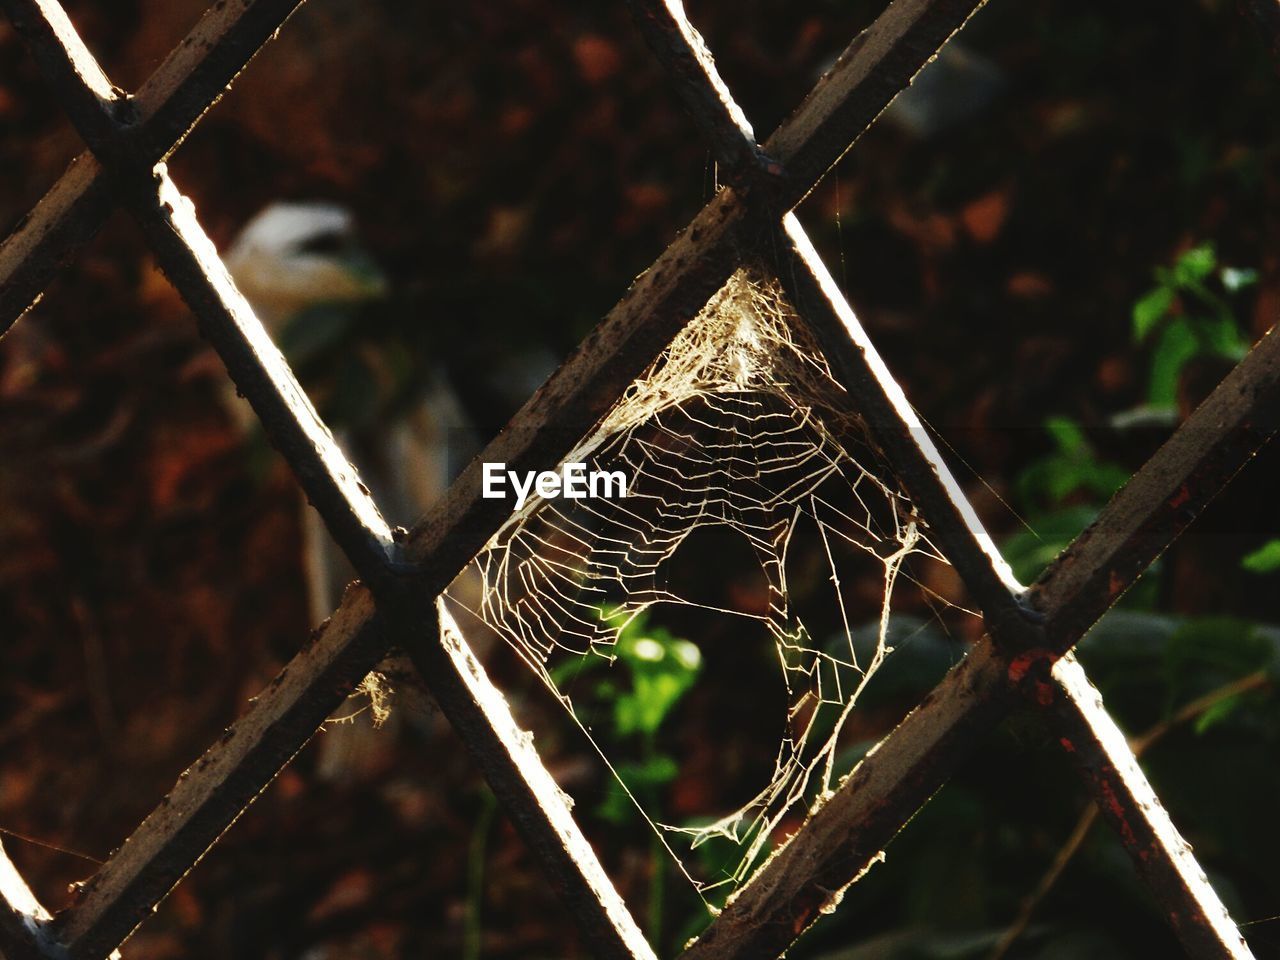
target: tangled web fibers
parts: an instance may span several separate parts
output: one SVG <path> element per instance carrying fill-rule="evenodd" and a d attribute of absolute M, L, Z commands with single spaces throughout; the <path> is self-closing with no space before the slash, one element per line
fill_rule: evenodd
<path fill-rule="evenodd" d="M 576 719 L 574 698 L 552 676 L 567 659 L 614 658 L 619 637 L 636 618 L 659 605 L 697 607 L 763 626 L 774 648 L 788 706 L 771 778 L 744 804 L 696 827 L 652 823 L 669 850 L 721 836 L 737 843 L 741 858 L 719 878 L 700 878 L 677 856 L 685 875 L 699 887 L 741 884 L 783 818 L 831 791 L 838 736 L 864 687 L 886 655 L 891 592 L 905 559 L 914 552 L 938 556 L 928 543 L 911 507 L 821 355 L 773 282 L 740 269 L 625 394 L 590 436 L 565 459 L 593 470 L 622 471 L 628 479 L 627 496 L 619 499 L 531 499 L 504 524 L 474 561 L 473 577 L 481 582 L 478 601 L 448 594 L 449 601 L 488 626 L 538 675 Z M 745 610 L 710 605 L 672 587 L 671 562 L 692 534 L 710 529 L 741 539 L 758 565 L 766 596 Z M 788 552 L 799 524 L 807 523 L 831 584 L 832 622 L 842 624 L 833 640 L 812 637 L 792 602 L 788 581 Z M 870 642 L 857 642 L 835 557 L 860 555 L 881 578 L 878 616 L 871 617 Z"/>

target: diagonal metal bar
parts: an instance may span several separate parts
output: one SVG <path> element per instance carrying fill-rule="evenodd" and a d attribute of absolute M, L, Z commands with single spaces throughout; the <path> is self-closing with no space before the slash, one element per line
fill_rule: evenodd
<path fill-rule="evenodd" d="M 1021 591 L 997 556 L 963 495 L 903 395 L 825 270 L 794 214 L 787 214 L 782 223 L 791 255 L 780 268 L 783 281 L 797 306 L 816 303 L 816 330 L 836 373 L 880 436 L 899 474 L 938 530 L 933 534 L 968 582 L 991 599 L 982 602 L 993 639 L 1008 655 L 1019 656 L 1041 645 L 1034 617 L 1024 610 L 1001 610 L 1004 588 L 1014 598 Z M 1124 844 L 1193 957 L 1234 958 L 1249 956 L 1247 947 L 1166 814 L 1097 696 L 1083 697 L 1089 684 L 1071 655 L 1054 667 L 1054 680 L 1035 690 L 1042 704 L 1052 701 L 1063 745 L 1079 744 L 1077 759 L 1087 752 L 1086 781 L 1093 787 L 1100 806 L 1110 810 Z M 684 17 L 675 0 L 631 0 L 640 23 L 659 58 L 672 73 L 708 137 L 726 157 L 736 142 L 742 155 L 753 145 L 749 126 L 731 122 L 741 113 L 716 71 L 709 53 L 693 46 L 697 34 L 687 24 L 678 30 L 667 22 Z M 905 805 L 900 797 L 878 810 L 904 819 L 924 798 Z M 936 754 L 927 761 L 935 769 L 942 761 Z M 990 584 L 993 572 L 1003 583 Z"/>
<path fill-rule="evenodd" d="M 249 710 L 195 763 L 180 776 L 176 785 L 102 868 L 78 892 L 79 900 L 58 918 L 56 935 L 72 958 L 100 957 L 125 939 L 290 760 L 343 701 L 354 686 L 385 655 L 388 644 L 383 623 L 376 618 L 371 596 L 364 587 L 349 588 L 342 607 L 251 704 Z"/>
<path fill-rule="evenodd" d="M 115 100 L 68 96 L 65 105 L 81 133 L 111 173 L 164 270 L 196 314 L 242 392 L 250 399 L 273 440 L 285 455 L 334 536 L 375 593 L 393 633 L 423 663 L 436 668 L 426 674 L 444 709 L 483 766 L 516 822 L 570 902 L 586 936 L 602 958 L 652 958 L 651 951 L 567 810 L 564 800 L 465 646 L 454 635 L 455 656 L 444 657 L 441 644 L 421 639 L 438 634 L 435 610 L 400 586 L 388 551 L 392 537 L 354 472 L 314 412 L 286 364 L 231 281 L 208 238 L 202 233 L 191 206 L 157 165 L 150 192 L 139 181 L 133 158 L 123 155 L 112 111 Z M 92 57 L 52 0 L 6 0 L 5 5 L 41 64 L 62 91 L 74 88 L 86 70 L 97 69 Z M 72 957 L 100 957 L 132 929 L 139 916 L 119 910 L 120 897 L 112 897 L 107 915 L 80 929 L 70 923 L 62 933 Z M 156 902 L 153 895 L 133 904 L 144 908 Z"/>
<path fill-rule="evenodd" d="M 111 188 L 95 158 L 87 152 L 78 157 L 34 209 L 19 222 L 0 248 L 0 337 L 38 300 L 64 264 L 88 244 L 116 205 Z"/>
<path fill-rule="evenodd" d="M 752 126 L 717 71 L 711 54 L 700 34 L 687 18 L 681 0 L 627 0 L 627 4 L 640 31 L 675 84 L 688 110 L 703 130 L 717 160 L 725 168 L 730 182 L 743 185 L 771 165 L 756 142 Z M 770 172 L 776 175 L 782 170 L 775 164 Z"/>
<path fill-rule="evenodd" d="M 947 676 L 855 769 L 835 793 L 744 887 L 689 948 L 680 954 L 680 960 L 776 960 L 823 914 L 839 903 L 845 889 L 883 857 L 882 851 L 910 817 L 945 783 L 972 749 L 1008 711 L 1016 699 L 1006 677 L 1006 664 L 986 640 L 975 646 Z"/>
<path fill-rule="evenodd" d="M 796 309 L 812 329 L 836 377 L 847 390 L 928 524 L 930 538 L 957 569 L 985 616 L 988 628 L 999 645 L 1012 650 L 1036 644 L 1037 618 L 1018 600 L 1023 591 L 904 395 L 823 265 L 794 213 L 785 215 L 777 245 L 777 275 Z"/>
<path fill-rule="evenodd" d="M 682 956 L 682 960 L 719 960 L 776 957 L 879 858 L 881 851 L 920 805 L 938 789 L 981 737 L 1019 701 L 1009 695 L 1019 687 L 1042 700 L 1041 685 L 1060 649 L 1032 646 L 1007 659 L 985 638 L 857 768 L 829 801 L 787 843 Z M 1280 337 L 1270 332 L 1109 504 L 1096 522 L 1093 544 L 1080 547 L 1100 569 L 1118 571 L 1104 579 L 1106 591 L 1096 596 L 1097 616 L 1149 565 L 1277 428 L 1280 417 Z M 1050 568 L 1027 594 L 1043 620 L 1043 635 L 1064 646 L 1074 642 L 1092 622 L 1082 623 L 1073 607 L 1090 600 L 1080 588 L 1084 564 L 1077 557 Z M 796 269 L 791 278 L 797 309 L 817 328 L 857 324 L 820 261 L 801 244 L 788 251 Z M 1181 511 L 1176 524 L 1167 523 L 1168 503 L 1143 497 L 1142 492 L 1167 487 L 1188 493 L 1174 508 Z M 1150 529 L 1134 543 L 1104 533 L 1112 529 Z M 832 349 L 849 352 L 832 333 Z M 1153 808 L 1142 815 L 1161 817 Z"/>
<path fill-rule="evenodd" d="M 981 2 L 939 2 L 935 0 L 898 0 L 845 53 L 804 105 L 777 133 L 785 139 L 769 145 L 768 150 L 788 153 L 795 168 L 788 196 L 796 203 L 943 42 Z M 136 116 L 133 140 L 138 155 L 163 160 L 260 47 L 267 41 L 302 0 L 244 0 L 239 4 L 216 4 L 139 90 L 133 100 Z M 81 154 L 55 186 L 0 247 L 0 336 L 40 295 L 61 265 L 71 259 L 93 236 L 113 207 L 103 173 L 91 154 Z"/>
<path fill-rule="evenodd" d="M 86 140 L 115 137 L 118 114 L 123 114 L 128 102 L 122 92 L 114 87 L 93 56 L 83 44 L 62 7 L 57 4 L 7 4 L 5 9 L 14 27 L 26 42 L 28 50 Z"/>
<path fill-rule="evenodd" d="M 1049 650 L 1060 653 L 1069 648 L 1201 511 L 1280 427 L 1280 334 L 1272 328 L 1113 499 L 1095 521 L 1058 558 L 1031 592 L 1030 602 L 1039 609 L 1061 611 L 1045 631 Z"/>
<path fill-rule="evenodd" d="M 1106 710 L 1098 693 L 1075 658 L 1068 654 L 1053 664 L 1050 708 L 1062 747 L 1073 757 L 1094 794 L 1097 806 L 1134 855 L 1134 864 L 1168 916 L 1190 957 L 1218 960 L 1246 960 L 1252 953 L 1151 787 L 1126 739 Z"/>
<path fill-rule="evenodd" d="M 161 267 L 201 321 L 202 328 L 224 360 L 238 389 L 250 402 L 273 441 L 293 467 L 305 492 L 361 575 L 376 581 L 384 570 L 392 541 L 391 532 L 354 470 L 315 411 L 283 357 L 229 277 L 213 245 L 196 220 L 193 206 L 173 185 L 163 167 L 142 160 L 142 166 L 120 146 L 122 128 L 115 117 L 127 96 L 113 88 L 55 0 L 3 0 L 2 5 L 59 95 L 75 126 L 116 180 L 116 188 L 145 232 Z"/>
<path fill-rule="evenodd" d="M 556 465 L 726 279 L 741 256 L 739 234 L 748 217 L 738 195 L 724 190 L 643 276 L 562 369 L 532 399 L 451 490 L 445 502 L 419 525 L 406 550 L 422 564 L 418 587 L 432 596 L 445 586 L 507 516 L 502 503 L 480 498 L 480 461 L 502 462 L 540 470 Z M 364 589 L 349 591 L 342 607 L 224 738 L 202 757 L 87 888 L 81 901 L 67 915 L 61 929 L 74 939 L 96 930 L 105 944 L 124 936 L 181 877 L 298 748 L 390 644 L 375 628 L 373 602 Z M 830 165 L 934 53 L 921 38 L 935 37 L 939 46 L 975 6 L 912 1 L 896 4 L 871 28 L 875 42 L 859 37 L 815 91 L 816 102 L 803 106 L 776 134 L 816 177 Z M 800 198 L 813 184 L 791 186 L 787 195 Z"/>
<path fill-rule="evenodd" d="M 765 154 L 781 163 L 787 174 L 776 199 L 781 211 L 797 205 L 850 148 L 856 136 L 873 122 L 898 93 L 987 0 L 893 0 L 885 11 L 848 46 L 794 113 L 764 143 Z"/>
<path fill-rule="evenodd" d="M 815 325 L 824 353 L 889 455 L 896 471 L 922 509 L 937 543 L 956 566 L 990 620 L 1015 625 L 1023 622 L 1016 596 L 1022 591 L 892 376 L 878 356 L 862 328 L 845 305 L 843 316 Z M 680 0 L 627 0 L 640 27 L 718 156 L 742 160 L 758 150 L 748 121 L 715 68 L 714 61 L 686 17 Z M 810 291 L 804 281 L 818 282 L 819 274 L 808 266 L 820 261 L 797 218 L 788 212 L 783 219 L 783 250 L 794 249 L 794 256 L 775 270 L 797 306 L 816 293 L 818 302 L 844 304 L 837 288 Z"/>
<path fill-rule="evenodd" d="M 119 119 L 131 121 L 126 127 L 129 151 L 146 166 L 166 158 L 257 52 L 269 40 L 303 0 L 244 0 L 235 4 L 215 4 L 126 104 Z M 104 170 L 89 150 L 78 156 L 64 175 L 0 246 L 0 336 L 35 302 L 61 266 L 75 256 L 95 234 L 115 206 Z"/>
<path fill-rule="evenodd" d="M 0 840 L 0 960 L 52 960 L 57 957 L 58 946 L 48 934 L 47 925 L 52 917 L 29 888 L 12 862 Z"/>
<path fill-rule="evenodd" d="M 574 819 L 565 796 L 546 769 L 532 744 L 533 736 L 519 728 L 501 692 L 492 684 L 443 604 L 418 592 L 405 606 L 420 611 L 418 630 L 438 631 L 438 642 L 415 642 L 407 647 L 418 671 L 428 679 L 446 716 L 468 747 L 517 829 L 552 877 L 596 957 L 657 959 Z M 438 677 L 457 677 L 457 682 L 437 683 Z"/>
<path fill-rule="evenodd" d="M 387 561 L 394 548 L 392 533 L 358 475 L 315 410 L 290 367 L 232 281 L 213 244 L 198 223 L 192 203 L 179 192 L 160 163 L 153 177 L 124 192 L 131 211 L 139 222 L 161 268 L 195 314 L 204 335 L 219 353 L 239 391 L 249 400 L 275 446 L 288 461 L 306 495 L 360 575 L 375 587 L 386 578 Z"/>

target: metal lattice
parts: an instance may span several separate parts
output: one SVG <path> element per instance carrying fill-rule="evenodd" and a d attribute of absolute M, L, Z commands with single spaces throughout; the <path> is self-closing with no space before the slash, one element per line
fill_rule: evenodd
<path fill-rule="evenodd" d="M 407 650 L 522 835 L 556 885 L 597 956 L 647 959 L 654 954 L 581 834 L 557 788 L 465 642 L 438 614 L 435 599 L 507 516 L 504 502 L 481 498 L 481 462 L 500 461 L 519 471 L 553 469 L 744 260 L 764 257 L 813 333 L 984 615 L 987 634 L 681 956 L 691 960 L 770 958 L 780 955 L 875 857 L 988 731 L 1018 702 L 1043 709 L 1192 957 L 1247 958 L 1251 953 L 1145 778 L 1130 748 L 1069 650 L 1280 425 L 1280 336 L 1267 335 L 1034 585 L 1017 584 L 791 211 L 982 2 L 978 0 L 896 0 L 853 42 L 790 118 L 760 145 L 677 0 L 629 0 L 637 22 L 699 123 L 730 181 L 407 537 L 394 535 L 224 268 L 189 204 L 169 178 L 163 163 L 226 86 L 299 5 L 299 0 L 218 2 L 133 96 L 113 87 L 54 0 L 2 0 L 8 12 L 89 148 L 0 248 L 0 333 L 8 329 L 38 296 L 58 268 L 80 250 L 118 203 L 136 218 L 167 277 L 181 293 L 362 580 L 322 629 L 99 870 L 69 911 L 50 918 L 0 851 L 0 951 L 10 959 L 110 956 L 394 644 Z M 1248 3 L 1265 28 L 1280 24 L 1275 0 Z"/>

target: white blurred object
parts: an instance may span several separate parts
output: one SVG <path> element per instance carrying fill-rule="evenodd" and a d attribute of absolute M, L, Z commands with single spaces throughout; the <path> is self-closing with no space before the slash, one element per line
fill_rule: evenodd
<path fill-rule="evenodd" d="M 994 101 L 1007 85 L 1006 75 L 998 64 L 953 41 L 944 46 L 934 60 L 925 66 L 910 85 L 897 96 L 883 114 L 883 119 L 917 139 L 928 140 L 959 126 L 976 116 Z"/>
<path fill-rule="evenodd" d="M 247 223 L 227 250 L 225 261 L 231 276 L 277 344 L 285 328 L 315 306 L 336 306 L 357 310 L 388 295 L 388 280 L 360 242 L 351 212 L 326 202 L 282 202 L 266 207 Z M 409 526 L 442 496 L 453 476 L 450 452 L 475 434 L 462 408 L 442 374 L 436 372 L 421 391 L 418 401 L 400 416 L 380 418 L 374 425 L 352 430 L 335 429 L 335 440 L 355 465 L 389 523 Z M 327 779 L 348 779 L 374 772 L 384 760 L 389 738 L 375 737 L 372 713 L 348 703 L 338 711 L 320 745 L 318 774 Z M 311 621 L 315 626 L 332 614 L 354 572 L 329 535 L 316 511 L 300 500 L 304 568 Z M 228 400 L 246 433 L 253 421 L 246 403 Z"/>
<path fill-rule="evenodd" d="M 226 252 L 225 262 L 235 282 L 277 343 L 286 327 L 308 309 L 323 305 L 346 305 L 352 309 L 387 296 L 389 282 L 360 242 L 350 210 L 325 202 L 279 202 L 260 211 L 242 229 Z M 383 513 L 391 524 L 410 525 L 443 493 L 450 479 L 449 446 L 471 430 L 464 412 L 441 375 L 433 376 L 418 402 L 401 417 L 385 419 L 373 427 L 356 430 L 334 430 L 339 445 L 355 463 Z M 304 535 L 309 584 L 309 606 L 316 624 L 332 613 L 351 572 L 313 510 L 304 510 Z M 250 414 L 245 404 L 236 405 L 239 413 Z"/>
<path fill-rule="evenodd" d="M 285 323 L 304 309 L 323 303 L 357 303 L 381 298 L 387 294 L 387 280 L 359 244 L 352 214 L 345 208 L 326 202 L 281 202 L 270 205 L 254 216 L 241 230 L 223 258 L 236 283 L 272 336 L 277 335 Z"/>

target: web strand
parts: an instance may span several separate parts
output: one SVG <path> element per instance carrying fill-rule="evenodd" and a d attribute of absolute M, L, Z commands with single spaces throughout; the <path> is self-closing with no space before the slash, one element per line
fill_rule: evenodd
<path fill-rule="evenodd" d="M 573 696 L 556 682 L 557 668 L 577 657 L 613 660 L 620 635 L 636 618 L 660 606 L 704 610 L 763 628 L 773 645 L 788 704 L 772 776 L 748 802 L 699 826 L 662 824 L 621 784 L 686 876 L 702 894 L 720 883 L 738 887 L 767 850 L 784 819 L 821 802 L 835 786 L 837 743 L 862 691 L 887 655 L 891 595 L 906 560 L 915 554 L 939 559 L 915 513 L 816 347 L 808 341 L 776 284 L 740 270 L 605 417 L 599 428 L 565 459 L 594 471 L 622 471 L 629 480 L 627 495 L 619 499 L 532 499 L 503 526 L 473 562 L 479 600 L 469 603 L 455 591 L 446 596 L 493 630 L 555 695 L 616 776 L 616 766 L 578 717 Z M 757 563 L 767 596 L 747 610 L 692 596 L 672 582 L 673 561 L 695 533 L 710 530 L 740 539 Z M 836 637 L 815 639 L 795 608 L 788 578 L 800 529 L 816 530 L 815 546 L 827 571 Z M 880 567 L 879 609 L 869 612 L 875 642 L 860 649 L 848 578 L 839 568 L 850 553 Z M 692 850 L 716 836 L 740 845 L 737 864 L 722 877 L 705 877 L 675 851 L 678 837 Z"/>

